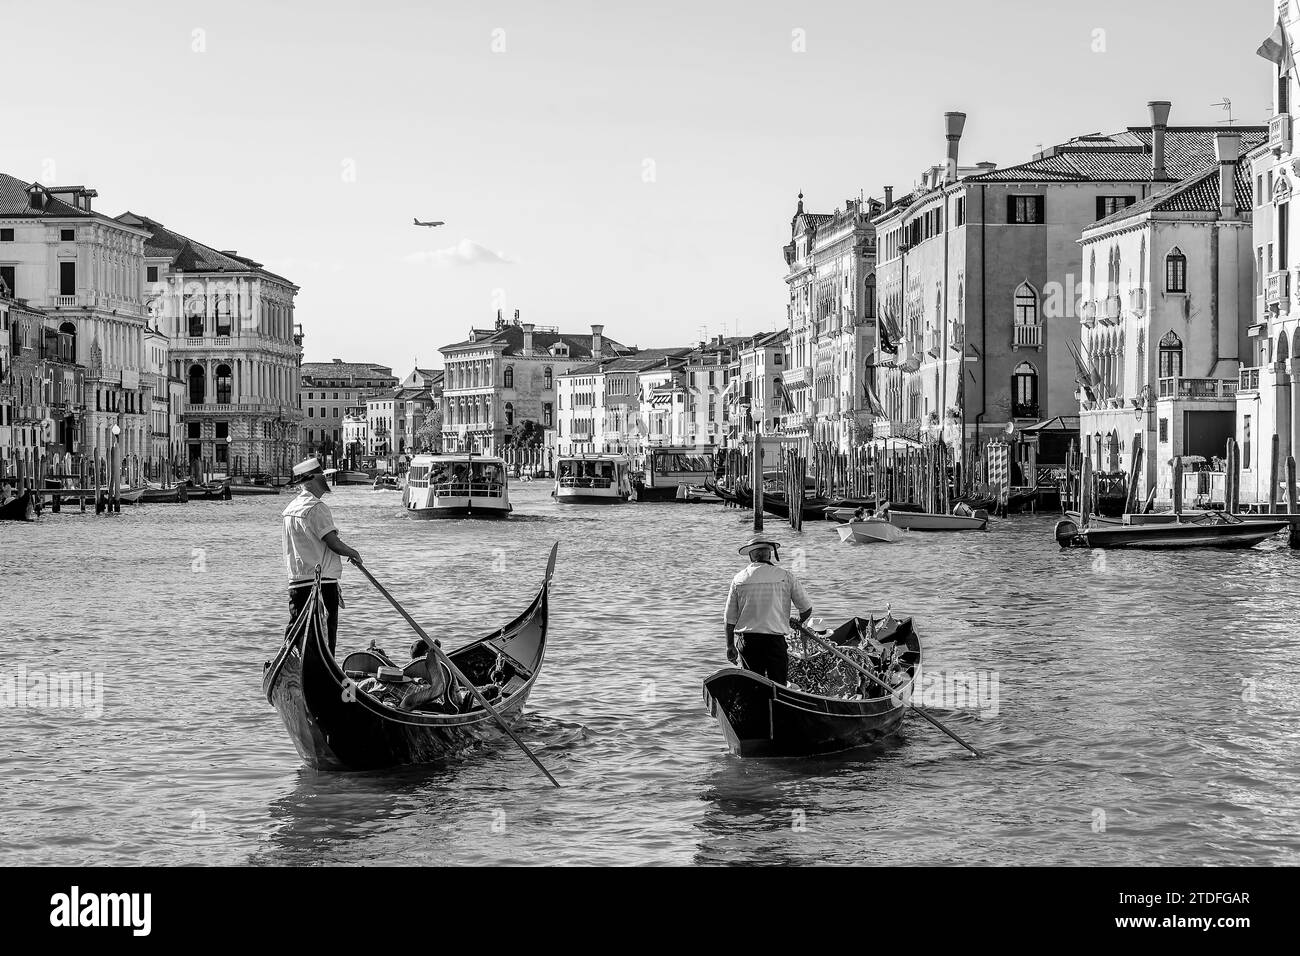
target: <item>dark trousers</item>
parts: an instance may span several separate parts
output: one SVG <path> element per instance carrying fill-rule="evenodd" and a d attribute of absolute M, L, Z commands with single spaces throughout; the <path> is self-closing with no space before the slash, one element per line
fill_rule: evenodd
<path fill-rule="evenodd" d="M 335 650 L 339 608 L 340 604 L 339 587 L 337 583 L 321 582 L 321 595 L 327 611 L 328 637 L 329 652 L 333 655 Z M 306 605 L 312 592 L 312 584 L 289 588 L 289 600 L 291 613 L 290 626 L 296 619 Z"/>
<path fill-rule="evenodd" d="M 777 683 L 784 684 L 788 683 L 788 652 L 785 635 L 753 633 L 746 633 L 735 636 L 739 662 L 742 667 L 764 676 Z"/>

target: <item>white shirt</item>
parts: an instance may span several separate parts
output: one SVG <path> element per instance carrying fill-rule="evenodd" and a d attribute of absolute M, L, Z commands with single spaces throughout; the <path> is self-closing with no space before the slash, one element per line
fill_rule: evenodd
<path fill-rule="evenodd" d="M 801 613 L 810 610 L 812 606 L 797 578 L 790 572 L 778 566 L 755 562 L 750 564 L 733 578 L 729 591 L 723 623 L 735 625 L 735 633 L 787 634 L 792 603 Z"/>
<path fill-rule="evenodd" d="M 291 584 L 314 582 L 317 564 L 320 568 L 322 581 L 337 582 L 341 574 L 342 564 L 340 556 L 326 546 L 323 539 L 330 533 L 336 531 L 330 508 L 323 501 L 304 489 L 283 512 L 283 542 L 287 573 Z"/>

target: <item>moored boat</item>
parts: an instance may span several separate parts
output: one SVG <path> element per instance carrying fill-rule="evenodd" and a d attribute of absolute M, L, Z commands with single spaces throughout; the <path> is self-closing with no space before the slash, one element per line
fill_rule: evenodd
<path fill-rule="evenodd" d="M 651 448 L 646 454 L 646 472 L 634 477 L 633 486 L 637 502 L 689 502 L 700 498 L 699 491 L 691 492 L 692 488 L 700 489 L 716 475 L 712 455 L 693 446 L 662 446 Z"/>
<path fill-rule="evenodd" d="M 188 499 L 187 490 L 183 484 L 178 484 L 168 488 L 148 486 L 138 489 L 140 493 L 138 501 L 142 503 L 185 503 Z"/>
<path fill-rule="evenodd" d="M 987 530 L 989 521 L 988 513 L 976 511 L 973 515 L 962 515 L 904 511 L 892 509 L 889 512 L 889 521 L 896 526 L 906 530 L 927 532 Z"/>
<path fill-rule="evenodd" d="M 401 483 L 397 477 L 393 475 L 380 475 L 375 478 L 372 486 L 372 490 L 382 490 L 401 491 Z"/>
<path fill-rule="evenodd" d="M 499 457 L 462 453 L 439 455 L 417 455 L 411 461 L 403 500 L 409 515 L 414 518 L 507 518 L 511 511 L 505 462 Z"/>
<path fill-rule="evenodd" d="M 35 510 L 32 493 L 25 490 L 14 498 L 0 505 L 0 520 L 19 521 L 30 521 L 35 520 Z"/>
<path fill-rule="evenodd" d="M 368 473 L 364 471 L 352 470 L 339 470 L 332 476 L 334 485 L 367 484 L 371 484 L 372 480 L 372 476 Z"/>
<path fill-rule="evenodd" d="M 731 752 L 742 757 L 801 757 L 831 753 L 868 745 L 899 731 L 922 660 L 922 646 L 909 618 L 895 618 L 886 612 L 883 616 L 856 617 L 844 622 L 824 636 L 829 642 L 843 647 L 856 646 L 864 633 L 897 654 L 908 677 L 888 695 L 877 689 L 861 699 L 822 696 L 780 684 L 740 667 L 725 667 L 704 680 L 703 695 L 710 715 L 717 719 Z"/>
<path fill-rule="evenodd" d="M 620 504 L 630 500 L 632 493 L 629 458 L 622 455 L 563 455 L 556 460 L 556 483 L 553 494 L 558 504 Z"/>
<path fill-rule="evenodd" d="M 1290 526 L 1287 520 L 1265 520 L 1241 521 L 1210 512 L 1204 517 L 1196 520 L 1134 524 L 1098 523 L 1082 526 L 1068 518 L 1057 522 L 1053 534 L 1062 548 L 1134 549 L 1232 548 L 1251 548 Z"/>
<path fill-rule="evenodd" d="M 324 605 L 316 590 L 274 660 L 264 665 L 263 694 L 280 714 L 301 758 L 315 769 L 367 769 L 434 762 L 504 734 L 499 724 L 486 710 L 476 706 L 454 712 L 393 707 L 362 688 L 370 678 L 389 677 L 400 683 L 429 677 L 427 657 L 414 657 L 399 666 L 377 648 L 350 653 L 341 666 L 329 650 Z M 552 547 L 541 587 L 528 607 L 510 623 L 447 655 L 474 685 L 499 687 L 493 706 L 509 725 L 518 721 L 542 666 L 548 635 L 549 590 L 558 545 Z"/>
<path fill-rule="evenodd" d="M 842 523 L 835 528 L 839 535 L 841 542 L 858 544 L 891 543 L 899 540 L 907 533 L 902 529 L 897 527 L 887 520 L 876 518 L 868 518 Z"/>

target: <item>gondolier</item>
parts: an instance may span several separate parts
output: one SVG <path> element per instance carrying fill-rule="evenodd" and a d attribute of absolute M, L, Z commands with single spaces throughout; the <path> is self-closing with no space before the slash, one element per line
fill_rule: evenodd
<path fill-rule="evenodd" d="M 776 564 L 779 559 L 779 542 L 759 533 L 738 550 L 752 562 L 732 579 L 724 614 L 728 660 L 778 683 L 786 684 L 788 674 L 788 655 L 786 640 L 792 605 L 798 610 L 800 623 L 811 617 L 813 607 L 796 576 Z"/>
<path fill-rule="evenodd" d="M 296 620 L 311 594 L 318 566 L 321 579 L 321 592 L 328 615 L 328 642 L 331 653 L 335 650 L 339 608 L 341 604 L 339 585 L 342 567 L 341 557 L 347 557 L 358 565 L 362 563 L 361 554 L 340 540 L 330 508 L 321 500 L 330 490 L 324 469 L 317 458 L 311 457 L 294 466 L 291 484 L 301 485 L 302 491 L 283 512 L 283 543 L 289 583 L 290 623 Z"/>

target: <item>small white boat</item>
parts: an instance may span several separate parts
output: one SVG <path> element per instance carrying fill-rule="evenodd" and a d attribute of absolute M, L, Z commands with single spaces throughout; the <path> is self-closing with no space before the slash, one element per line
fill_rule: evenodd
<path fill-rule="evenodd" d="M 857 544 L 890 543 L 900 540 L 906 532 L 889 521 L 876 518 L 859 519 L 838 525 L 836 529 L 842 542 Z"/>
<path fill-rule="evenodd" d="M 970 516 L 890 510 L 888 519 L 895 527 L 913 531 L 954 531 L 987 530 L 989 519 L 986 511 L 976 511 Z"/>
<path fill-rule="evenodd" d="M 411 461 L 403 501 L 412 518 L 506 518 L 513 509 L 509 501 L 507 473 L 504 461 L 500 457 L 465 454 L 417 455 Z"/>
<path fill-rule="evenodd" d="M 632 495 L 629 459 L 622 455 L 579 455 L 558 458 L 556 462 L 556 483 L 553 495 L 559 504 L 616 504 L 628 502 Z"/>

